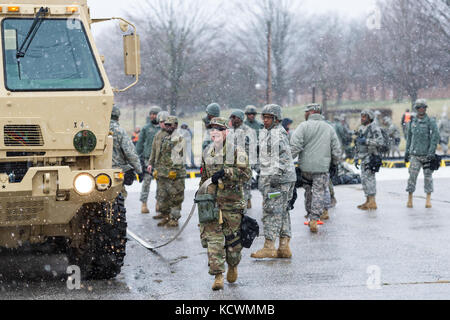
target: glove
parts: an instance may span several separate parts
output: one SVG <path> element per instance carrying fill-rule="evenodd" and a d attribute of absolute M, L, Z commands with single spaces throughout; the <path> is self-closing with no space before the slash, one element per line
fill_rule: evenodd
<path fill-rule="evenodd" d="M 153 176 L 156 181 L 158 177 L 158 173 L 156 169 L 154 169 L 153 172 Z"/>
<path fill-rule="evenodd" d="M 225 175 L 224 169 L 220 169 L 222 170 L 216 172 L 216 173 L 213 174 L 212 179 L 211 179 L 213 184 L 217 185 L 219 180 L 220 179 L 224 177 Z"/>
<path fill-rule="evenodd" d="M 410 159 L 409 154 L 405 154 L 405 158 L 404 159 L 405 163 L 410 162 Z"/>
<path fill-rule="evenodd" d="M 367 140 L 366 137 L 359 137 L 356 139 L 356 143 L 361 145 L 365 145 Z"/>
<path fill-rule="evenodd" d="M 168 178 L 174 180 L 176 179 L 177 175 L 178 174 L 174 171 L 170 171 L 168 175 Z"/>
<path fill-rule="evenodd" d="M 358 168 L 359 170 L 359 166 L 358 163 L 359 159 L 354 159 L 354 164 L 357 170 Z"/>
<path fill-rule="evenodd" d="M 270 180 L 270 187 L 273 188 L 278 188 L 280 186 L 281 176 L 282 175 L 273 175 Z"/>

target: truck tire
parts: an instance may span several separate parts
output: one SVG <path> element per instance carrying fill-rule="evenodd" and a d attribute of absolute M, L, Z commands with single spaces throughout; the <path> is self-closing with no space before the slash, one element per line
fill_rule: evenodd
<path fill-rule="evenodd" d="M 80 267 L 82 279 L 109 279 L 114 277 L 120 273 L 126 252 L 126 243 L 127 239 L 126 234 L 127 225 L 126 220 L 126 212 L 123 196 L 120 194 L 112 203 L 92 203 L 86 204 L 79 210 L 82 217 L 82 231 L 84 235 L 84 242 L 79 248 L 70 248 L 68 254 L 69 263 Z"/>

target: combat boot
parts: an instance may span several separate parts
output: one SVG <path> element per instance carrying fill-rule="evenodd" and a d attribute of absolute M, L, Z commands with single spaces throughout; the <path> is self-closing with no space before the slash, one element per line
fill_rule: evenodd
<path fill-rule="evenodd" d="M 267 239 L 266 238 L 264 245 L 264 247 L 256 252 L 252 253 L 251 256 L 253 258 L 276 258 L 277 256 L 277 251 L 275 248 L 275 246 L 274 241 Z"/>
<path fill-rule="evenodd" d="M 162 219 L 162 220 L 156 225 L 160 227 L 165 225 L 169 222 L 170 218 L 169 215 L 166 214 Z"/>
<path fill-rule="evenodd" d="M 222 273 L 215 275 L 215 280 L 212 287 L 212 290 L 219 290 L 224 288 L 224 278 Z"/>
<path fill-rule="evenodd" d="M 174 219 L 170 219 L 166 225 L 168 227 L 178 227 L 179 225 L 178 220 Z"/>
<path fill-rule="evenodd" d="M 413 193 L 409 193 L 408 196 L 407 208 L 413 208 Z"/>
<path fill-rule="evenodd" d="M 292 253 L 289 246 L 290 238 L 288 237 L 281 237 L 279 240 L 279 247 L 277 251 L 277 257 L 280 258 L 290 258 L 292 257 Z"/>
<path fill-rule="evenodd" d="M 328 210 L 326 209 L 325 209 L 320 217 L 321 220 L 328 220 L 329 218 Z"/>
<path fill-rule="evenodd" d="M 251 209 L 252 206 L 251 201 L 249 198 L 247 204 L 247 209 Z"/>
<path fill-rule="evenodd" d="M 147 206 L 147 203 L 143 202 L 142 203 L 141 213 L 144 214 L 148 214 L 150 212 Z"/>
<path fill-rule="evenodd" d="M 229 283 L 233 283 L 237 280 L 238 276 L 237 265 L 235 266 L 228 266 L 227 276 L 227 280 Z"/>
<path fill-rule="evenodd" d="M 163 219 L 165 215 L 160 213 L 160 214 L 153 216 L 153 219 Z"/>
<path fill-rule="evenodd" d="M 366 206 L 366 209 L 362 209 L 365 210 L 375 210 L 377 209 L 377 205 L 375 200 L 375 196 L 369 196 L 369 201 Z"/>
<path fill-rule="evenodd" d="M 310 232 L 315 233 L 319 232 L 318 231 L 317 224 L 317 220 L 310 220 L 308 224 L 310 229 Z"/>
<path fill-rule="evenodd" d="M 431 199 L 431 193 L 427 193 L 426 202 L 426 203 L 425 207 L 428 208 L 432 208 Z"/>
<path fill-rule="evenodd" d="M 368 210 L 366 209 L 365 209 L 369 201 L 369 197 L 366 197 L 366 202 L 362 204 L 357 206 L 357 208 L 363 210 Z"/>

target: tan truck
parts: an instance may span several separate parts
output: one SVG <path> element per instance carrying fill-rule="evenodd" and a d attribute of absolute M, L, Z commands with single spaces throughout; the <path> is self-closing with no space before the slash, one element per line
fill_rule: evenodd
<path fill-rule="evenodd" d="M 11 251 L 23 246 L 36 247 L 43 244 L 53 243 L 67 252 L 70 264 L 79 266 L 84 278 L 104 279 L 114 277 L 120 272 L 125 254 L 126 242 L 126 224 L 124 200 L 120 193 L 123 182 L 123 174 L 120 169 L 112 169 L 113 138 L 109 133 L 110 118 L 114 100 L 114 92 L 121 91 L 111 87 L 91 32 L 91 24 L 111 19 L 92 20 L 85 0 L 17 0 L 0 2 L 1 51 L 0 79 L 0 247 Z M 139 43 L 134 26 L 120 18 L 110 18 L 120 20 L 120 28 L 125 32 L 133 26 L 135 32 L 124 36 L 125 71 L 129 75 L 134 75 L 136 84 L 140 72 Z"/>

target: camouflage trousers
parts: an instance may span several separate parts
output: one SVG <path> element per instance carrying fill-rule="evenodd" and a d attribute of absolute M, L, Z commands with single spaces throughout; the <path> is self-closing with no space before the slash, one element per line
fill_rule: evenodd
<path fill-rule="evenodd" d="M 244 199 L 246 202 L 252 198 L 251 193 L 251 180 L 247 181 L 249 182 L 244 183 L 243 187 L 244 193 Z"/>
<path fill-rule="evenodd" d="M 371 171 L 372 170 L 366 168 L 366 163 L 362 162 L 364 163 L 361 163 L 361 182 L 363 189 L 364 193 L 366 197 L 371 196 L 375 196 L 376 194 L 376 180 L 375 173 Z"/>
<path fill-rule="evenodd" d="M 144 175 L 140 197 L 140 201 L 144 203 L 147 203 L 148 198 L 150 190 L 151 181 L 152 179 L 152 175 L 145 173 Z"/>
<path fill-rule="evenodd" d="M 423 164 L 427 162 L 426 156 L 411 156 L 410 158 L 409 177 L 406 191 L 410 193 L 415 193 L 417 178 L 420 170 L 423 166 Z M 432 175 L 433 171 L 429 169 L 423 169 L 424 175 L 424 187 L 425 193 L 430 193 L 434 192 Z"/>
<path fill-rule="evenodd" d="M 225 260 L 229 266 L 237 266 L 241 259 L 242 244 L 240 242 L 239 232 L 240 232 L 242 217 L 242 210 L 235 210 L 231 211 L 227 210 L 222 210 L 222 217 L 223 223 L 221 224 L 217 221 L 200 224 L 200 235 L 202 246 L 207 249 L 208 255 L 209 274 L 213 275 L 223 273 L 225 272 Z"/>
<path fill-rule="evenodd" d="M 290 214 L 288 208 L 288 203 L 292 198 L 294 186 L 294 183 L 283 183 L 277 188 L 271 188 L 269 185 L 265 184 L 261 191 L 263 199 L 263 215 L 262 220 L 264 228 L 264 235 L 265 239 L 275 241 L 277 237 L 291 238 L 291 225 Z M 273 193 L 276 192 L 280 192 L 279 196 L 273 198 L 269 198 L 269 193 Z"/>
<path fill-rule="evenodd" d="M 329 173 L 316 173 L 302 172 L 302 177 L 306 180 L 311 182 L 311 184 L 304 184 L 305 194 L 305 209 L 307 213 L 306 217 L 312 220 L 319 220 L 321 215 L 323 214 L 324 209 L 328 209 L 327 204 L 327 191 L 329 194 Z M 331 198 L 329 199 L 330 203 L 331 203 Z"/>
<path fill-rule="evenodd" d="M 335 197 L 335 195 L 334 186 L 331 179 L 329 177 L 329 181 L 328 188 L 325 189 L 325 209 L 329 209 L 332 207 L 331 204 L 331 199 Z"/>
<path fill-rule="evenodd" d="M 161 214 L 169 215 L 171 219 L 178 220 L 181 216 L 181 210 L 184 199 L 185 181 L 185 177 L 173 180 L 168 178 L 158 177 L 158 189 L 159 197 L 158 201 Z"/>

